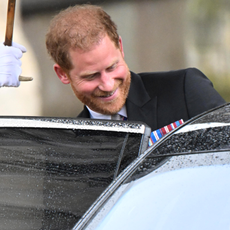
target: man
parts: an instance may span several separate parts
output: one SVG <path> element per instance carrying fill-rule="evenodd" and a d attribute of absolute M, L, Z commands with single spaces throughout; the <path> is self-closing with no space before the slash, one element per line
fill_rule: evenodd
<path fill-rule="evenodd" d="M 67 9 L 59 13 L 52 21 L 46 37 L 46 44 L 48 52 L 55 62 L 54 69 L 60 80 L 65 84 L 70 84 L 75 94 L 79 100 L 85 104 L 84 109 L 78 116 L 82 118 L 111 119 L 119 113 L 130 121 L 141 121 L 146 123 L 154 130 L 162 127 L 180 119 L 186 120 L 205 111 L 225 103 L 219 94 L 213 89 L 212 84 L 200 71 L 194 68 L 168 72 L 154 73 L 144 73 L 136 74 L 130 71 L 124 59 L 124 52 L 121 37 L 117 34 L 117 30 L 116 26 L 108 14 L 103 11 L 100 7 L 89 5 L 79 5 Z"/>

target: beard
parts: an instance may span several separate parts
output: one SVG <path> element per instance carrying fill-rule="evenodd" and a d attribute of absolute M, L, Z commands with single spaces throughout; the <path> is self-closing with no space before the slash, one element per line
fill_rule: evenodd
<path fill-rule="evenodd" d="M 114 89 L 115 91 L 118 87 L 120 93 L 119 97 L 115 98 L 114 100 L 108 101 L 104 101 L 99 98 L 107 95 L 112 92 L 105 92 L 98 89 L 93 93 L 89 96 L 83 95 L 78 92 L 72 84 L 71 85 L 73 91 L 77 98 L 85 105 L 86 105 L 92 110 L 99 113 L 107 115 L 111 115 L 115 114 L 121 110 L 125 103 L 128 95 L 131 81 L 131 75 L 129 71 L 128 72 L 126 78 L 123 80 L 117 80 Z"/>

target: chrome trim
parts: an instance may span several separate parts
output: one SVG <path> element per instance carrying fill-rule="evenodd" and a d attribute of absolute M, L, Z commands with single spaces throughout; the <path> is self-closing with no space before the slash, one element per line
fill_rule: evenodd
<path fill-rule="evenodd" d="M 26 117 L 0 117 L 0 127 L 34 128 L 58 128 L 77 129 L 84 130 L 88 129 L 92 130 L 109 131 L 125 132 L 132 133 L 137 133 L 144 134 L 146 130 L 145 124 L 122 121 L 111 121 L 87 119 L 60 118 Z"/>

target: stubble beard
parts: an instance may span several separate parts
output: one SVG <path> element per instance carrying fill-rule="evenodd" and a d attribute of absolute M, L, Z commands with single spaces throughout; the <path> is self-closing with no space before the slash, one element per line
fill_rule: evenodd
<path fill-rule="evenodd" d="M 88 96 L 83 95 L 76 91 L 76 90 L 72 84 L 71 85 L 72 89 L 76 96 L 83 104 L 88 106 L 91 109 L 96 112 L 107 115 L 111 115 L 115 114 L 120 111 L 124 104 L 125 104 L 129 91 L 131 80 L 131 75 L 129 71 L 128 72 L 126 78 L 123 80 L 117 80 L 116 86 L 115 90 L 118 86 L 119 88 L 120 93 L 119 97 L 111 101 L 106 102 L 102 100 L 97 96 L 100 95 L 105 95 L 106 93 L 102 91 L 98 90 L 95 94 L 97 95 L 92 94 L 90 97 Z"/>

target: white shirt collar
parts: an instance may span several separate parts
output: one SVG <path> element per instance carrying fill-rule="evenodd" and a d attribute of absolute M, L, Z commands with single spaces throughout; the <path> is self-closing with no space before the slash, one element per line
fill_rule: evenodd
<path fill-rule="evenodd" d="M 99 113 L 96 112 L 92 110 L 87 106 L 86 106 L 90 113 L 90 118 L 93 119 L 100 119 L 111 120 L 111 115 L 106 115 Z M 117 113 L 125 117 L 127 117 L 127 112 L 125 104 L 120 111 Z"/>

